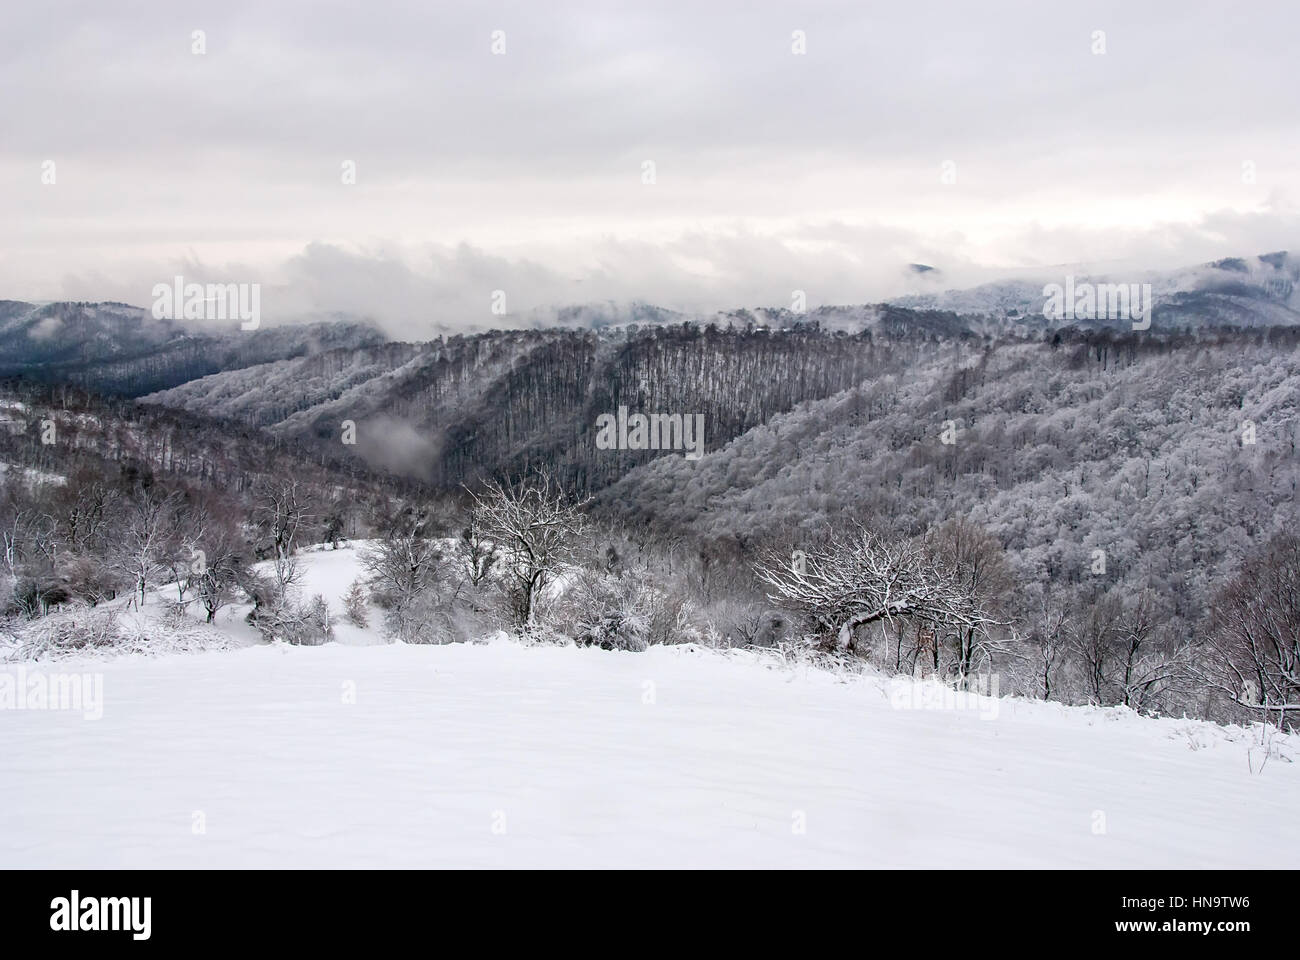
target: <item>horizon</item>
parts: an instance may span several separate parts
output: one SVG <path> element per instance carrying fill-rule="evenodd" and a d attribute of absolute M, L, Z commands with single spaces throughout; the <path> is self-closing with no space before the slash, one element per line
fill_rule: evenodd
<path fill-rule="evenodd" d="M 1300 133 L 1266 91 L 1288 88 L 1293 5 L 1266 4 L 1272 30 L 1222 22 L 1213 3 L 1038 8 L 1014 1 L 979 10 L 944 10 L 940 34 L 927 7 L 869 13 L 844 2 L 794 12 L 777 3 L 614 11 L 568 2 L 544 11 L 497 6 L 473 10 L 401 2 L 373 12 L 239 3 L 201 14 L 150 0 L 123 17 L 76 0 L 56 5 L 64 19 L 23 10 L 0 44 L 7 138 L 0 150 L 0 289 L 24 302 L 91 301 L 142 302 L 157 281 L 180 273 L 199 282 L 249 282 L 277 292 L 282 317 L 336 312 L 373 316 L 388 329 L 420 328 L 434 312 L 447 327 L 478 325 L 492 291 L 506 291 L 511 314 L 570 305 L 642 302 L 694 315 L 783 304 L 805 290 L 808 306 L 873 303 L 1068 266 L 1158 271 L 1297 246 Z M 908 269 L 913 262 L 937 267 L 943 284 Z M 1198 69 L 1211 48 L 1218 70 Z"/>
<path fill-rule="evenodd" d="M 548 326 L 575 326 L 558 323 L 558 314 L 564 311 L 609 309 L 616 314 L 641 307 L 676 313 L 682 322 L 704 322 L 743 313 L 793 313 L 797 315 L 825 310 L 848 309 L 860 307 L 902 306 L 909 309 L 941 309 L 961 315 L 974 315 L 980 312 L 948 306 L 916 306 L 905 301 L 942 298 L 1010 284 L 1034 284 L 1045 279 L 1043 294 L 1049 301 L 1060 294 L 1048 294 L 1048 288 L 1057 279 L 1101 280 L 1112 275 L 1102 269 L 1106 264 L 1099 263 L 1046 265 L 1012 271 L 966 286 L 946 286 L 942 282 L 931 284 L 930 289 L 874 301 L 824 303 L 802 310 L 792 310 L 788 305 L 747 303 L 700 312 L 687 312 L 642 299 L 567 302 L 538 305 L 523 313 L 511 312 L 509 316 L 534 322 L 522 326 L 509 324 L 465 325 L 463 329 L 446 328 L 441 335 L 452 329 L 456 332 L 473 333 L 518 329 L 544 329 Z M 328 309 L 312 313 L 270 317 L 270 327 L 336 321 L 365 322 L 385 333 L 391 333 L 383 318 Z M 1254 260 L 1265 264 L 1268 258 L 1289 257 L 1289 250 L 1276 250 L 1185 265 L 1168 270 L 1131 270 L 1132 277 L 1173 276 L 1191 271 L 1217 269 L 1229 274 L 1231 270 L 1222 266 L 1225 262 Z M 0 302 L 19 303 L 41 308 L 63 303 L 127 307 L 149 313 L 150 305 L 110 299 L 80 299 L 30 300 L 0 297 Z M 591 329 L 615 328 L 649 322 L 615 316 L 609 323 L 590 325 Z M 940 279 L 944 276 L 941 268 L 913 263 L 925 268 L 924 273 Z M 167 316 L 169 320 L 180 322 L 193 319 L 202 324 L 211 324 L 211 318 L 190 318 Z M 403 334 L 416 332 L 399 330 L 390 334 L 392 339 L 403 339 Z M 549 315 L 552 324 L 538 324 Z M 1122 269 L 1122 265 L 1110 264 L 1109 270 Z M 179 276 L 173 281 L 185 280 Z"/>

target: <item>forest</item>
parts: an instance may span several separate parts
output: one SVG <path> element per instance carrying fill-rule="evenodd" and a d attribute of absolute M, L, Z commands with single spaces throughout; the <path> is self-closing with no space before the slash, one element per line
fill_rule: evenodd
<path fill-rule="evenodd" d="M 902 325 L 850 333 L 809 326 L 777 330 L 747 322 L 595 331 L 510 331 L 412 344 L 353 345 L 221 372 L 137 400 L 25 377 L 0 384 L 4 627 L 13 644 L 79 645 L 106 641 L 101 611 L 164 588 L 174 594 L 175 616 L 207 619 L 239 598 L 264 639 L 316 644 L 331 637 L 322 599 L 296 590 L 295 551 L 314 544 L 362 544 L 367 575 L 350 587 L 347 608 L 360 618 L 368 601 L 384 610 L 384 631 L 403 642 L 463 641 L 490 629 L 633 651 L 662 642 L 775 648 L 787 655 L 942 679 L 961 689 L 994 675 L 1003 693 L 1164 713 L 1292 723 L 1300 692 L 1300 555 L 1295 526 L 1300 331 L 1293 327 L 1133 333 L 1068 329 L 998 337 Z M 599 415 L 618 409 L 705 415 L 707 448 L 699 461 L 666 451 L 602 449 L 595 441 Z"/>

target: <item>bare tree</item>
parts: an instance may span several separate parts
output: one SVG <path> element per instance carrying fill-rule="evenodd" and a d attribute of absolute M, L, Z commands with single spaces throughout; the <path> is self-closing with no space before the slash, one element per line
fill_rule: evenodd
<path fill-rule="evenodd" d="M 1168 631 L 1161 626 L 1162 620 L 1156 599 L 1150 592 L 1144 591 L 1126 611 L 1119 629 L 1119 643 L 1118 670 L 1115 677 L 1121 703 L 1135 710 L 1151 707 L 1171 685 L 1183 678 L 1186 670 L 1186 645 L 1178 645 L 1170 651 L 1163 642 Z"/>
<path fill-rule="evenodd" d="M 271 556 L 273 575 L 281 591 L 286 592 L 302 577 L 293 553 L 299 544 L 299 538 L 313 518 L 312 503 L 305 485 L 296 480 L 287 480 L 262 482 L 256 492 L 253 513 L 254 521 L 267 540 L 267 549 Z"/>
<path fill-rule="evenodd" d="M 856 629 L 871 623 L 892 624 L 901 619 L 928 624 L 928 637 L 943 629 L 961 637 L 956 670 L 963 681 L 1000 622 L 989 610 L 983 596 L 972 589 L 961 566 L 949 558 L 939 559 L 921 543 L 887 540 L 862 527 L 849 538 L 833 537 L 826 546 L 807 551 L 793 560 L 767 553 L 755 566 L 756 575 L 774 591 L 768 595 L 773 602 L 810 613 L 821 628 L 834 633 L 839 650 L 853 649 Z M 939 652 L 935 646 L 933 653 L 937 669 Z"/>
<path fill-rule="evenodd" d="M 21 496 L 13 485 L 0 486 L 0 545 L 3 549 L 2 559 L 9 578 L 17 579 L 23 566 L 35 563 L 50 569 L 57 565 L 61 539 L 58 521 L 52 512 L 43 510 L 29 498 Z"/>
<path fill-rule="evenodd" d="M 8 577 L 12 580 L 17 580 L 24 549 L 36 520 L 35 512 L 19 504 L 6 502 L 0 512 L 0 546 L 4 547 L 2 557 Z"/>
<path fill-rule="evenodd" d="M 519 626 L 530 628 L 534 625 L 539 594 L 553 579 L 563 565 L 577 560 L 587 525 L 582 509 L 586 502 L 574 503 L 548 474 L 542 473 L 532 482 L 509 487 L 497 481 L 486 482 L 480 492 L 471 491 L 477 522 L 485 536 L 501 550 L 505 568 L 514 586 L 515 614 Z"/>
<path fill-rule="evenodd" d="M 170 546 L 169 564 L 173 583 L 177 593 L 177 606 L 182 609 L 188 605 L 186 594 L 192 588 L 196 588 L 206 566 L 206 550 L 202 545 L 207 539 L 208 526 L 215 520 L 204 498 L 194 498 L 187 501 L 177 509 Z"/>
<path fill-rule="evenodd" d="M 1284 729 L 1289 716 L 1300 710 L 1300 537 L 1287 533 L 1276 536 L 1264 549 L 1246 561 L 1238 575 L 1216 596 L 1211 609 L 1211 625 L 1207 639 L 1208 665 L 1204 679 L 1237 706 Z"/>
<path fill-rule="evenodd" d="M 428 510 L 408 506 L 399 512 L 389 534 L 382 538 L 372 547 L 361 552 L 360 561 L 374 589 L 376 599 L 388 609 L 388 624 L 391 633 L 405 640 L 413 639 L 420 627 L 422 600 L 435 584 L 442 556 L 434 540 L 427 535 L 431 517 Z"/>
<path fill-rule="evenodd" d="M 1066 624 L 1067 616 L 1063 608 L 1053 603 L 1049 597 L 1044 596 L 1040 601 L 1036 614 L 1031 618 L 1024 641 L 1019 647 L 1016 655 L 1020 659 L 1029 663 L 1038 692 L 1043 700 L 1051 700 L 1054 690 L 1054 681 L 1059 664 L 1068 647 Z"/>
<path fill-rule="evenodd" d="M 1106 703 L 1112 673 L 1117 657 L 1124 614 L 1121 602 L 1113 591 L 1098 595 L 1067 622 L 1067 635 L 1070 648 L 1082 668 L 1086 692 L 1091 703 L 1100 705 Z"/>
<path fill-rule="evenodd" d="M 70 478 L 67 484 L 58 488 L 54 498 L 54 510 L 60 536 L 72 553 L 81 553 L 94 546 L 99 546 L 110 525 L 110 521 L 120 499 L 119 492 L 108 485 L 93 470 L 83 469 Z"/>
<path fill-rule="evenodd" d="M 471 511 L 469 523 L 462 531 L 461 540 L 465 553 L 468 580 L 472 585 L 477 586 L 487 578 L 497 558 L 498 548 L 483 533 L 481 511 Z"/>
<path fill-rule="evenodd" d="M 823 630 L 835 632 L 837 647 L 847 650 L 853 646 L 854 632 L 863 625 L 912 615 L 928 605 L 942 574 L 927 564 L 923 554 L 913 543 L 892 543 L 862 528 L 849 538 L 834 537 L 827 545 L 791 556 L 764 554 L 754 566 L 759 579 L 775 592 L 768 594 L 770 601 L 809 613 Z"/>
<path fill-rule="evenodd" d="M 954 668 L 963 689 L 972 672 L 996 653 L 1006 649 L 992 628 L 1007 623 L 1003 611 L 1004 601 L 1014 585 L 1002 546 L 998 540 L 981 527 L 964 519 L 957 519 L 945 524 L 927 538 L 926 546 L 932 560 L 944 573 L 944 603 L 939 605 L 939 621 L 948 627 L 940 632 L 953 646 L 955 659 Z"/>
<path fill-rule="evenodd" d="M 175 492 L 164 494 L 155 486 L 140 489 L 128 500 L 120 542 L 119 562 L 132 584 L 132 605 L 143 606 L 148 588 L 156 583 L 169 569 L 176 520 L 175 511 L 179 497 Z"/>
<path fill-rule="evenodd" d="M 1065 620 L 1064 629 L 1068 649 L 1081 669 L 1085 692 L 1089 702 L 1097 704 L 1122 704 L 1136 710 L 1151 709 L 1186 678 L 1188 651 L 1186 644 L 1177 641 L 1175 630 L 1164 623 L 1161 610 L 1154 595 L 1144 590 L 1126 603 L 1120 595 L 1120 587 L 1087 599 L 1081 597 L 1074 613 Z"/>
<path fill-rule="evenodd" d="M 237 525 L 230 518 L 213 518 L 206 525 L 204 535 L 197 549 L 201 551 L 201 562 L 190 568 L 196 579 L 196 586 L 199 603 L 205 612 L 208 624 L 214 622 L 218 611 L 234 599 L 240 582 L 246 578 L 244 573 L 247 562 L 245 547 Z"/>

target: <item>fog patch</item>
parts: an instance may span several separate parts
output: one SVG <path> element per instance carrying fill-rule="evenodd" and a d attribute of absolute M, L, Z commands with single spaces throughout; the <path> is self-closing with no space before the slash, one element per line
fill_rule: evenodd
<path fill-rule="evenodd" d="M 437 438 L 401 419 L 384 416 L 375 416 L 357 422 L 355 453 L 376 470 L 427 481 L 433 478 L 435 461 L 440 455 L 441 444 Z"/>

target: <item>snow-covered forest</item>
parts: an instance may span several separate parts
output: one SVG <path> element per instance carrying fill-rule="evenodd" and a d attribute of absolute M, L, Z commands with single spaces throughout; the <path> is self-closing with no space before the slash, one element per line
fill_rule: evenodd
<path fill-rule="evenodd" d="M 593 331 L 515 331 L 415 344 L 318 348 L 306 356 L 212 374 L 139 401 L 107 398 L 77 385 L 14 379 L 4 388 L 3 601 L 11 646 L 20 651 L 100 645 L 112 610 L 141 607 L 153 590 L 169 597 L 173 616 L 213 620 L 226 605 L 252 603 L 247 619 L 267 642 L 323 643 L 332 637 L 328 605 L 344 598 L 303 594 L 295 554 L 314 544 L 369 543 L 357 582 L 348 584 L 349 609 L 376 603 L 385 635 L 404 642 L 445 643 L 499 630 L 624 651 L 677 643 L 788 650 L 966 687 L 996 675 L 1002 692 L 1071 704 L 1122 705 L 1141 712 L 1290 725 L 1297 705 L 1295 617 L 1298 327 L 1143 334 L 1065 329 L 1023 336 L 933 332 L 929 324 L 829 332 L 814 323 L 776 331 L 740 322 Z M 597 414 L 618 407 L 701 412 L 708 429 L 700 461 L 667 451 L 601 450 L 593 441 Z M 1251 583 L 1259 586 L 1265 611 L 1242 601 Z M 539 524 L 551 540 L 529 539 Z"/>

